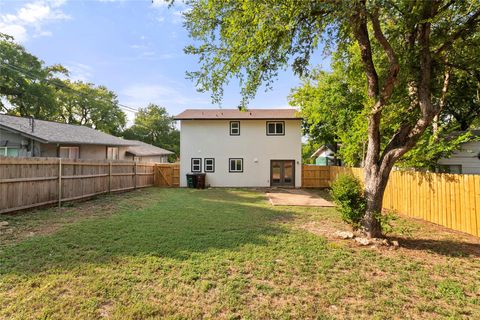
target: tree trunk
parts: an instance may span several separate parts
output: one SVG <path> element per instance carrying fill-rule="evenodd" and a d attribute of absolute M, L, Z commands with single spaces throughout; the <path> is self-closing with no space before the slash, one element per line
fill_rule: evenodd
<path fill-rule="evenodd" d="M 382 233 L 381 224 L 379 218 L 382 210 L 383 198 L 391 168 L 386 168 L 382 170 L 385 172 L 379 172 L 376 167 L 375 170 L 365 170 L 365 187 L 366 209 L 365 214 L 361 222 L 363 230 L 368 237 L 373 238 L 377 238 L 382 237 Z"/>

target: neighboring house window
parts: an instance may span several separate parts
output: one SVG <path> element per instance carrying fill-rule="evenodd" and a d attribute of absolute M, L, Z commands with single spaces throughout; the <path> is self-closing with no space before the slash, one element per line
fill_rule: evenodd
<path fill-rule="evenodd" d="M 107 159 L 110 160 L 118 160 L 119 158 L 119 148 L 117 147 L 107 147 Z"/>
<path fill-rule="evenodd" d="M 207 172 L 214 172 L 215 170 L 215 159 L 213 158 L 205 158 L 204 171 Z"/>
<path fill-rule="evenodd" d="M 230 121 L 230 135 L 235 136 L 239 136 L 240 134 L 240 121 Z"/>
<path fill-rule="evenodd" d="M 284 127 L 285 123 L 282 121 L 269 121 L 271 122 L 267 122 L 267 135 L 271 136 L 284 135 L 285 133 Z"/>
<path fill-rule="evenodd" d="M 19 152 L 18 148 L 2 147 L 0 147 L 0 156 L 14 157 L 18 157 L 19 156 Z"/>
<path fill-rule="evenodd" d="M 78 159 L 79 157 L 79 147 L 60 147 L 59 153 L 59 157 L 61 158 L 74 159 Z"/>
<path fill-rule="evenodd" d="M 241 158 L 230 158 L 229 161 L 229 172 L 243 172 L 243 159 Z"/>
<path fill-rule="evenodd" d="M 200 158 L 192 158 L 191 161 L 191 172 L 201 172 L 201 165 L 202 159 Z"/>

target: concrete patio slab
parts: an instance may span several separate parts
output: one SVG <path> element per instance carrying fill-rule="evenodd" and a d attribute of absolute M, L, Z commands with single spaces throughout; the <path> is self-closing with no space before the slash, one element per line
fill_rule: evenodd
<path fill-rule="evenodd" d="M 273 189 L 266 191 L 266 194 L 269 199 L 270 203 L 275 206 L 301 206 L 324 207 L 334 207 L 335 205 L 331 202 L 311 192 L 305 190 L 299 189 Z"/>

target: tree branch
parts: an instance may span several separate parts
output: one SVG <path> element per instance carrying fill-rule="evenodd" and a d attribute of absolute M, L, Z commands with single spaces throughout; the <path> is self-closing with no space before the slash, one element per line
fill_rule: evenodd
<path fill-rule="evenodd" d="M 478 19 L 480 16 L 480 8 L 470 16 L 470 17 L 465 23 L 465 24 L 458 29 L 451 35 L 449 39 L 444 42 L 441 46 L 434 51 L 434 54 L 437 55 L 450 48 L 453 44 L 458 38 L 466 36 L 475 30 L 475 28 L 478 24 L 479 20 Z"/>
<path fill-rule="evenodd" d="M 371 19 L 375 37 L 380 44 L 384 50 L 388 58 L 390 64 L 388 74 L 384 84 L 380 93 L 380 98 L 383 104 L 389 99 L 393 91 L 395 84 L 400 68 L 396 54 L 393 49 L 389 42 L 386 38 L 382 31 L 378 17 L 378 8 L 370 15 L 370 19 Z"/>
<path fill-rule="evenodd" d="M 378 76 L 373 62 L 371 44 L 369 38 L 368 30 L 367 25 L 367 14 L 365 4 L 365 0 L 363 0 L 357 7 L 355 12 L 352 16 L 351 20 L 353 25 L 355 37 L 359 45 L 361 52 L 361 58 L 364 65 L 368 83 L 368 96 L 371 98 L 376 98 L 379 93 L 379 87 Z"/>

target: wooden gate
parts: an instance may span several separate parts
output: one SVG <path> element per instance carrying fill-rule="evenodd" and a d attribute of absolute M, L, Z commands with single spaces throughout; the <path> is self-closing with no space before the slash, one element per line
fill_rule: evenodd
<path fill-rule="evenodd" d="M 163 164 L 155 164 L 155 186 L 160 187 L 179 187 L 180 179 L 179 172 L 180 174 L 180 167 L 178 163 L 167 163 Z"/>
<path fill-rule="evenodd" d="M 330 186 L 330 167 L 326 166 L 308 165 L 302 165 L 302 188 L 324 188 Z"/>

